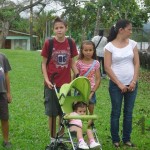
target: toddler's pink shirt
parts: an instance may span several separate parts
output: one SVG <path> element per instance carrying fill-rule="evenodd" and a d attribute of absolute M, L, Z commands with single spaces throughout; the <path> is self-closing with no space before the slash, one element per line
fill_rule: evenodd
<path fill-rule="evenodd" d="M 82 128 L 82 121 L 79 119 L 71 119 L 69 123 L 70 124 L 74 124 Z M 73 113 L 70 113 L 70 115 L 75 116 L 80 115 L 75 112 L 71 112 Z"/>

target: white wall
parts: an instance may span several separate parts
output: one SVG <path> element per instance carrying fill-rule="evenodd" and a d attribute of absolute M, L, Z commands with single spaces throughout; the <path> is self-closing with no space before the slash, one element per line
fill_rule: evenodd
<path fill-rule="evenodd" d="M 147 42 L 138 42 L 137 45 L 138 49 L 141 50 L 147 50 L 149 45 L 149 43 Z"/>

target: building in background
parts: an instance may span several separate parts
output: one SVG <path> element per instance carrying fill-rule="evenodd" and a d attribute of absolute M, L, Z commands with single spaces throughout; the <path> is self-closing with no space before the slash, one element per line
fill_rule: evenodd
<path fill-rule="evenodd" d="M 9 32 L 6 38 L 5 45 L 5 49 L 17 49 L 30 50 L 30 34 L 25 33 L 17 31 L 11 30 L 9 30 Z M 35 47 L 36 43 L 38 37 L 34 35 L 33 36 L 33 48 Z"/>

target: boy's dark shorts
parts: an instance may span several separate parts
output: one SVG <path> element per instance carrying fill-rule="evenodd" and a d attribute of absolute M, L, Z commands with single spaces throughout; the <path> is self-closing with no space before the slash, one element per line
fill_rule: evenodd
<path fill-rule="evenodd" d="M 59 115 L 60 117 L 63 113 L 57 97 L 54 89 L 51 89 L 46 86 L 45 87 L 44 94 L 45 102 L 44 100 L 45 109 L 45 113 L 46 115 L 51 117 L 52 116 L 56 117 L 57 116 Z"/>
<path fill-rule="evenodd" d="M 9 119 L 8 108 L 8 102 L 6 93 L 0 93 L 0 120 L 8 120 Z"/>

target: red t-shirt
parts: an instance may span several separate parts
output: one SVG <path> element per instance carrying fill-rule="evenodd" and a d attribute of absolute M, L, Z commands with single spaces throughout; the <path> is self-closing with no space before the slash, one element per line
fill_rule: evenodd
<path fill-rule="evenodd" d="M 67 37 L 64 42 L 58 42 L 54 37 L 53 42 L 53 49 L 51 58 L 49 64 L 47 66 L 47 73 L 50 80 L 51 80 L 51 78 L 52 74 L 57 73 L 59 73 L 55 76 L 54 81 L 55 85 L 56 83 L 56 87 L 60 87 L 65 83 L 69 83 L 71 80 L 71 59 L 76 56 L 78 55 L 77 49 L 74 41 L 72 39 L 72 53 L 70 52 L 70 48 Z M 43 47 L 41 54 L 44 57 L 48 58 L 49 50 L 49 40 L 46 40 Z"/>

